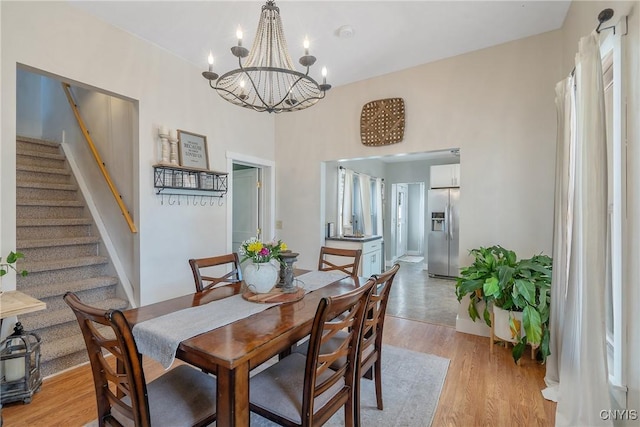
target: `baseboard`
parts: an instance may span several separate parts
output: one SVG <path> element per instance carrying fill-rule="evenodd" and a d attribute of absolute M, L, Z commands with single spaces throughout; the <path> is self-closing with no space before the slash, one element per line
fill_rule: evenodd
<path fill-rule="evenodd" d="M 469 317 L 465 318 L 461 318 L 459 313 L 456 319 L 456 331 L 459 332 L 466 333 L 479 336 L 490 337 L 490 328 L 483 320 L 473 321 Z"/>

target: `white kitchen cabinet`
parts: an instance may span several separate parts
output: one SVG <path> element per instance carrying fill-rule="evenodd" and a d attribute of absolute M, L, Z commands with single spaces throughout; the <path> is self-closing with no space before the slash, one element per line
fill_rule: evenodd
<path fill-rule="evenodd" d="M 430 188 L 443 188 L 460 187 L 460 164 L 450 164 L 446 165 L 435 165 L 430 167 Z"/>
<path fill-rule="evenodd" d="M 383 268 L 382 239 L 381 235 L 373 238 L 330 238 L 325 240 L 325 245 L 329 247 L 348 249 L 362 249 L 362 255 L 358 272 L 358 276 L 369 277 L 374 274 L 380 274 Z"/>

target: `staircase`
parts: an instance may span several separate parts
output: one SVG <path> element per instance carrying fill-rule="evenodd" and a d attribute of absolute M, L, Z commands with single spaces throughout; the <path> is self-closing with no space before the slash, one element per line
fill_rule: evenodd
<path fill-rule="evenodd" d="M 79 364 L 88 361 L 83 338 L 74 315 L 62 299 L 65 292 L 74 291 L 87 304 L 105 309 L 112 308 L 123 309 L 128 306 L 128 301 L 117 297 L 116 292 L 119 282 L 102 246 L 100 237 L 68 166 L 66 159 L 58 143 L 22 137 L 17 137 L 16 186 L 17 249 L 26 256 L 18 264 L 19 268 L 27 270 L 29 276 L 17 278 L 17 289 L 47 303 L 47 310 L 20 316 L 19 320 L 27 331 L 38 333 L 42 340 L 41 351 L 41 372 L 43 376 L 48 376 Z"/>

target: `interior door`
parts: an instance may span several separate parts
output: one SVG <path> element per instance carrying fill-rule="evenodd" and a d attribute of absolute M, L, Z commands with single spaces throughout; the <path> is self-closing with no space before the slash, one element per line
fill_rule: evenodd
<path fill-rule="evenodd" d="M 396 189 L 396 257 L 399 258 L 407 254 L 407 240 L 408 234 L 407 230 L 408 198 L 408 189 L 406 184 L 397 184 Z"/>
<path fill-rule="evenodd" d="M 250 167 L 233 171 L 233 198 L 232 237 L 232 251 L 237 252 L 242 242 L 252 237 L 259 237 L 260 221 L 260 187 L 258 183 L 260 179 L 260 169 Z"/>

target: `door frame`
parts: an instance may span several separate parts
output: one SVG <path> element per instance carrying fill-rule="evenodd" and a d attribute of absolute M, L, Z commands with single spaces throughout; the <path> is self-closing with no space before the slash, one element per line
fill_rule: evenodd
<path fill-rule="evenodd" d="M 226 153 L 228 177 L 227 182 L 228 187 L 227 198 L 226 250 L 229 254 L 232 250 L 233 226 L 233 183 L 232 176 L 234 163 L 242 164 L 260 169 L 262 178 L 262 195 L 258 208 L 262 210 L 263 227 L 262 234 L 263 238 L 270 239 L 270 236 L 275 236 L 275 228 L 274 224 L 275 212 L 275 161 L 264 159 L 253 156 L 235 152 L 227 151 Z"/>
<path fill-rule="evenodd" d="M 398 211 L 398 194 L 403 191 L 404 195 L 404 202 L 403 206 L 406 208 L 408 200 L 407 201 L 408 193 L 408 185 L 405 183 L 393 183 L 391 192 L 392 198 L 391 221 L 391 235 L 393 242 L 393 254 L 392 261 L 395 262 L 404 254 L 400 255 L 398 253 L 398 217 L 397 213 Z M 406 232 L 406 215 L 409 211 L 405 209 L 405 234 Z M 405 252 L 406 252 L 406 240 L 405 238 L 404 243 Z"/>

